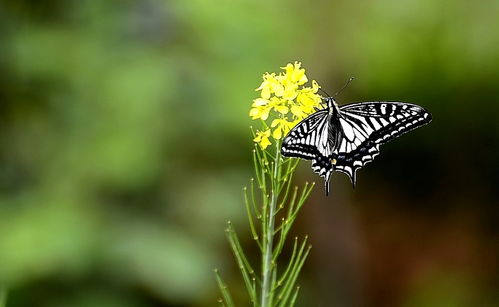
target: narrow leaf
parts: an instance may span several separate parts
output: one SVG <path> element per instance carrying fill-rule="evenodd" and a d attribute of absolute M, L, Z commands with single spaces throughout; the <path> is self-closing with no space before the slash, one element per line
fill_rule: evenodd
<path fill-rule="evenodd" d="M 261 249 L 261 246 L 259 241 L 259 237 L 256 231 L 253 221 L 253 215 L 251 212 L 249 201 L 247 194 L 247 189 L 245 186 L 243 189 L 244 198 L 247 214 L 248 219 L 251 231 L 253 238 L 258 244 Z"/>
<path fill-rule="evenodd" d="M 289 274 L 279 295 L 279 300 L 283 298 L 285 293 L 287 289 L 292 287 L 292 282 L 294 274 L 298 268 L 308 239 L 308 235 L 307 237 L 306 235 L 300 246 L 300 248 L 294 262 L 293 263 L 291 267 L 291 270 Z"/>
<path fill-rule="evenodd" d="M 287 267 L 284 272 L 280 279 L 278 281 L 276 287 L 277 287 L 281 286 L 290 271 L 293 264 L 294 263 L 297 249 L 298 242 L 298 238 L 296 236 L 294 239 L 292 254 L 289 260 Z"/>
<path fill-rule="evenodd" d="M 301 287 L 297 286 L 293 295 L 291 299 L 290 304 L 289 306 L 292 307 L 294 306 L 299 292 L 300 288 Z"/>
<path fill-rule="evenodd" d="M 228 225 L 227 236 L 234 255 L 238 264 L 240 270 L 247 289 L 249 295 L 252 302 L 256 302 L 256 294 L 253 287 L 252 282 L 252 277 L 249 275 L 254 275 L 254 271 L 245 256 L 236 234 L 229 220 Z"/>
<path fill-rule="evenodd" d="M 234 304 L 231 296 L 226 285 L 222 279 L 219 273 L 218 269 L 216 269 L 214 270 L 217 282 L 218 285 L 224 300 L 227 306 L 228 307 L 234 307 Z"/>
<path fill-rule="evenodd" d="M 286 304 L 288 299 L 295 284 L 299 274 L 310 251 L 311 247 L 312 246 L 309 246 L 306 251 L 301 257 L 302 258 L 298 257 L 300 260 L 297 266 L 296 265 L 293 269 L 292 275 L 290 275 L 290 278 L 285 287 L 285 291 L 283 295 L 282 300 L 280 303 L 280 306 L 287 306 Z"/>

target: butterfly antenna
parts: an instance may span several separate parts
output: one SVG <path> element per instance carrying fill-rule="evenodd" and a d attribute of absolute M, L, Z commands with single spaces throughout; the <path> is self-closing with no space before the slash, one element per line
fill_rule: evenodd
<path fill-rule="evenodd" d="M 319 87 L 319 90 L 323 92 L 327 97 L 331 97 L 326 91 Z"/>
<path fill-rule="evenodd" d="M 356 78 L 352 77 L 350 77 L 348 81 L 345 83 L 343 87 L 332 96 L 333 98 L 335 97 L 343 91 L 350 83 L 352 81 Z"/>
<path fill-rule="evenodd" d="M 319 87 L 319 90 L 323 92 L 326 96 L 326 97 L 330 97 L 330 96 L 326 91 Z M 324 97 L 322 97 L 323 99 L 322 98 L 321 103 L 323 107 L 327 107 L 327 103 L 324 102 Z"/>

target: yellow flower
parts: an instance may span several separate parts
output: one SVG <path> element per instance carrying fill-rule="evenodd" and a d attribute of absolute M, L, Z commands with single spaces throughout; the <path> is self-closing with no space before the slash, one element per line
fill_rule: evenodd
<path fill-rule="evenodd" d="M 256 99 L 255 99 L 251 109 L 250 110 L 249 115 L 253 120 L 258 119 L 266 120 L 267 119 L 272 108 L 272 107 L 269 100 L 262 98 L 258 98 Z"/>
<path fill-rule="evenodd" d="M 270 144 L 269 137 L 272 136 L 275 140 L 279 140 L 293 128 L 298 123 L 321 106 L 321 98 L 317 93 L 320 87 L 317 82 L 313 79 L 311 86 L 306 86 L 308 79 L 299 61 L 293 63 L 289 63 L 284 67 L 280 67 L 285 71 L 278 74 L 274 73 L 265 73 L 263 76 L 263 81 L 256 91 L 261 91 L 259 98 L 254 99 L 249 115 L 254 120 L 260 119 L 265 121 L 272 118 L 271 129 L 266 129 L 264 132 L 258 131 L 254 141 L 264 149 Z"/>
<path fill-rule="evenodd" d="M 256 137 L 252 140 L 257 143 L 262 147 L 260 148 L 265 149 L 272 143 L 269 141 L 270 133 L 271 135 L 270 129 L 265 130 L 267 131 L 257 131 L 256 133 Z"/>
<path fill-rule="evenodd" d="M 321 101 L 321 97 L 320 96 L 316 94 L 319 88 L 318 84 L 317 84 L 314 79 L 312 88 L 306 87 L 301 90 L 297 96 L 296 101 L 301 104 L 301 111 L 308 114 L 312 113 L 315 109 L 315 108 L 320 106 Z"/>
<path fill-rule="evenodd" d="M 275 73 L 270 74 L 266 73 L 263 77 L 264 80 L 260 86 L 255 90 L 257 91 L 261 90 L 261 97 L 265 99 L 269 99 L 271 94 L 274 93 L 277 97 L 282 96 L 284 89 L 283 85 L 279 80 L 279 76 L 276 77 Z"/>
<path fill-rule="evenodd" d="M 278 97 L 272 97 L 270 103 L 271 107 L 273 107 L 273 109 L 283 115 L 287 114 L 289 112 L 289 108 L 286 105 L 286 100 L 277 98 Z"/>
<path fill-rule="evenodd" d="M 273 109 L 279 113 L 283 115 L 287 114 L 289 112 L 289 108 L 286 105 L 286 101 L 272 96 L 270 100 L 262 98 L 255 99 L 250 110 L 249 114 L 252 119 L 261 119 L 265 121 L 268 117 L 271 110 Z"/>
<path fill-rule="evenodd" d="M 273 138 L 277 140 L 281 139 L 282 135 L 285 134 L 291 129 L 290 124 L 286 119 L 274 119 L 271 125 L 272 128 L 275 128 L 272 134 Z"/>
<path fill-rule="evenodd" d="M 287 79 L 294 83 L 297 83 L 298 85 L 302 85 L 306 83 L 308 80 L 305 74 L 305 69 L 301 69 L 301 62 L 294 61 L 296 62 L 293 64 L 289 63 L 285 66 L 287 67 L 282 67 L 286 72 Z"/>
<path fill-rule="evenodd" d="M 284 89 L 283 95 L 283 99 L 290 100 L 292 100 L 296 98 L 298 94 L 297 88 L 298 90 L 298 84 L 294 83 L 287 83 Z"/>
<path fill-rule="evenodd" d="M 300 118 L 298 119 L 305 118 L 307 115 L 308 114 L 303 111 L 303 107 L 297 105 L 293 105 L 291 108 L 291 112 L 295 117 L 296 118 Z"/>

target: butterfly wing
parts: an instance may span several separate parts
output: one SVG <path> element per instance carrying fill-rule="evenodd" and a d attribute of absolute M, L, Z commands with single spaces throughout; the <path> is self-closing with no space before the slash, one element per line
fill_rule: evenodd
<path fill-rule="evenodd" d="M 297 124 L 287 135 L 283 140 L 281 151 L 282 155 L 288 157 L 295 157 L 312 160 L 312 169 L 326 180 L 326 195 L 329 187 L 329 180 L 333 167 L 330 158 L 333 152 L 333 145 L 329 139 L 329 130 L 331 125 L 329 121 L 328 110 L 324 109 L 314 113 Z"/>
<path fill-rule="evenodd" d="M 339 118 L 342 134 L 341 140 L 335 150 L 332 156 L 336 159 L 335 168 L 336 169 L 347 174 L 354 185 L 356 181 L 356 170 L 373 160 L 379 153 L 379 146 L 405 133 L 431 122 L 432 118 L 431 114 L 423 108 L 413 104 L 397 102 L 363 102 L 341 106 Z"/>

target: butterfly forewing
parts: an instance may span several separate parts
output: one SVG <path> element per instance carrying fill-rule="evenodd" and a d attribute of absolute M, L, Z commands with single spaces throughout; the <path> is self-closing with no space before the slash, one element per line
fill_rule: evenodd
<path fill-rule="evenodd" d="M 372 161 L 379 153 L 379 146 L 403 134 L 428 123 L 431 121 L 431 114 L 424 109 L 416 105 L 398 102 L 365 102 L 361 103 L 350 104 L 340 107 L 340 122 L 343 133 L 341 140 L 334 152 L 336 161 L 335 168 L 347 174 L 355 185 L 356 179 L 355 174 L 357 169 Z"/>

